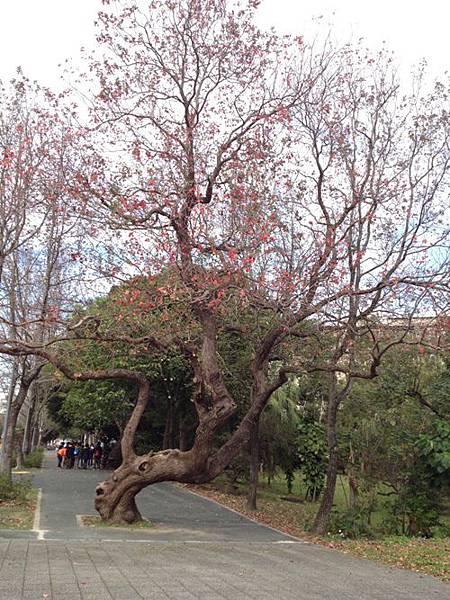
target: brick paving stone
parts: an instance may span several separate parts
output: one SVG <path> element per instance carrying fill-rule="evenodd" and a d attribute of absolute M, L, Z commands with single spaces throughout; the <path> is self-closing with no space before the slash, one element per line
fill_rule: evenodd
<path fill-rule="evenodd" d="M 142 596 L 136 592 L 133 588 L 129 587 L 124 587 L 120 588 L 116 588 L 110 589 L 110 594 L 114 600 L 141 600 Z"/>
<path fill-rule="evenodd" d="M 79 593 L 79 586 L 76 584 L 68 584 L 64 583 L 52 582 L 52 589 L 55 594 L 74 593 Z"/>

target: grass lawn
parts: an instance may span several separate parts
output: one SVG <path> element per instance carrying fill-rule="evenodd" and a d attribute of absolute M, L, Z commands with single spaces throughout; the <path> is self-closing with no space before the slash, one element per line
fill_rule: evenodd
<path fill-rule="evenodd" d="M 330 546 L 360 557 L 379 561 L 390 565 L 436 576 L 450 582 L 450 538 L 432 539 L 410 538 L 400 536 L 371 541 L 367 540 L 348 540 L 328 544 Z"/>
<path fill-rule="evenodd" d="M 30 475 L 29 469 L 36 469 L 41 467 L 43 456 L 43 449 L 39 448 L 26 457 L 23 468 L 13 470 L 14 480 L 12 484 L 7 478 L 0 476 L 0 529 L 11 529 L 28 530 L 33 528 L 34 515 L 36 508 L 38 494 L 37 490 L 32 488 L 29 483 L 22 483 L 21 475 Z"/>
<path fill-rule="evenodd" d="M 34 513 L 36 508 L 38 490 L 29 487 L 21 486 L 22 489 L 16 498 L 4 499 L 2 500 L 0 495 L 0 529 L 11 529 L 28 530 L 33 528 Z"/>
<path fill-rule="evenodd" d="M 385 537 L 375 540 L 358 539 L 354 540 L 338 539 L 334 536 L 316 537 L 307 532 L 311 525 L 318 507 L 318 502 L 304 502 L 304 490 L 298 481 L 294 482 L 293 497 L 299 502 L 291 502 L 281 499 L 281 496 L 287 497 L 286 485 L 282 479 L 273 481 L 270 488 L 263 479 L 258 494 L 258 511 L 251 511 L 246 508 L 245 486 L 239 484 L 237 494 L 228 493 L 225 479 L 220 477 L 214 483 L 196 486 L 186 485 L 193 491 L 210 498 L 261 523 L 275 528 L 288 534 L 360 557 L 379 561 L 390 565 L 436 576 L 450 581 L 450 538 L 414 539 L 399 536 L 393 537 Z M 346 483 L 343 478 L 337 485 L 335 503 L 337 508 L 345 509 L 347 491 L 345 487 Z M 374 514 L 373 523 L 381 521 L 383 517 L 382 510 Z"/>
<path fill-rule="evenodd" d="M 43 460 L 44 452 L 44 448 L 38 448 L 25 457 L 24 462 L 24 468 L 41 468 Z"/>

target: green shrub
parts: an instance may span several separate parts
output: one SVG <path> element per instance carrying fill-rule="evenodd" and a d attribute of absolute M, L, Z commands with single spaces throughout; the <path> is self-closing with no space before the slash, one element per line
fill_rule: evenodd
<path fill-rule="evenodd" d="M 298 428 L 298 440 L 297 449 L 298 455 L 297 459 L 298 463 L 293 464 L 294 470 L 298 465 L 301 470 L 303 480 L 307 489 L 305 500 L 316 502 L 324 487 L 327 467 L 327 455 L 328 455 L 325 430 L 324 425 L 305 419 L 300 422 Z"/>
<path fill-rule="evenodd" d="M 439 524 L 432 529 L 433 538 L 441 539 L 450 538 L 450 523 L 444 523 L 440 522 Z"/>
<path fill-rule="evenodd" d="M 375 509 L 374 500 L 370 495 L 363 495 L 358 499 L 358 503 L 352 508 L 343 511 L 333 510 L 328 528 L 328 532 L 333 535 L 337 535 L 343 538 L 348 538 L 352 539 L 361 538 L 374 538 L 374 532 L 370 524 L 370 516 Z"/>
<path fill-rule="evenodd" d="M 24 458 L 24 466 L 28 468 L 41 468 L 43 459 L 43 448 L 38 448 L 32 452 Z"/>
<path fill-rule="evenodd" d="M 19 484 L 11 482 L 8 478 L 4 476 L 0 476 L 0 502 L 5 501 L 23 501 L 27 500 L 30 489 L 30 484 L 24 483 Z"/>
<path fill-rule="evenodd" d="M 391 523 L 391 531 L 385 525 L 384 529 L 386 533 L 407 535 L 415 537 L 419 536 L 426 537 L 432 537 L 432 528 L 438 526 L 440 522 L 440 498 L 432 488 L 429 489 L 419 488 L 419 481 L 416 486 L 406 487 L 391 505 L 388 516 L 385 520 L 384 525 Z"/>

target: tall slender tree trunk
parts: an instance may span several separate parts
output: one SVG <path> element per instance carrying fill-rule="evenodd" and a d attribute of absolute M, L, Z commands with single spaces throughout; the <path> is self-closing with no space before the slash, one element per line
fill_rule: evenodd
<path fill-rule="evenodd" d="M 13 402 L 10 409 L 5 438 L 3 441 L 4 449 L 2 456 L 2 463 L 0 466 L 0 473 L 5 476 L 10 482 L 12 479 L 13 460 L 15 444 L 15 430 L 20 410 L 20 406 L 17 402 Z"/>
<path fill-rule="evenodd" d="M 16 385 L 18 380 L 19 370 L 19 366 L 18 362 L 15 358 L 13 362 L 9 387 L 6 402 L 6 411 L 4 418 L 2 433 L 2 444 L 0 448 L 0 473 L 4 475 L 11 471 L 11 467 L 7 465 L 8 461 L 7 457 L 8 449 L 8 429 L 14 400 Z"/>
<path fill-rule="evenodd" d="M 337 412 L 340 401 L 340 397 L 337 393 L 337 388 L 336 375 L 332 374 L 331 380 L 327 413 L 327 432 L 328 462 L 326 478 L 326 483 L 320 506 L 316 515 L 312 530 L 316 534 L 321 535 L 325 534 L 334 499 L 338 470 L 339 454 L 338 456 L 336 423 L 337 419 Z"/>
<path fill-rule="evenodd" d="M 36 422 L 33 426 L 31 438 L 31 452 L 32 452 L 38 448 L 39 444 L 40 434 L 40 430 L 39 426 Z"/>
<path fill-rule="evenodd" d="M 15 447 L 16 445 L 16 468 L 19 469 L 23 468 L 24 464 L 24 457 L 22 449 L 22 445 L 23 439 L 22 441 L 21 436 L 17 436 L 16 442 Z"/>
<path fill-rule="evenodd" d="M 259 477 L 259 418 L 252 428 L 249 441 L 250 457 L 250 476 L 248 493 L 247 498 L 247 507 L 251 510 L 256 510 L 257 506 L 257 489 Z"/>
<path fill-rule="evenodd" d="M 32 424 L 35 400 L 34 398 L 33 391 L 34 385 L 30 385 L 30 392 L 28 396 L 29 401 L 28 406 L 26 410 L 26 419 L 22 445 L 23 454 L 27 455 L 30 453 L 31 449 Z"/>
<path fill-rule="evenodd" d="M 12 463 L 15 441 L 15 432 L 18 418 L 22 407 L 25 401 L 31 384 L 38 375 L 42 367 L 42 365 L 36 367 L 31 371 L 26 374 L 22 373 L 20 384 L 17 394 L 12 402 L 5 435 L 3 452 L 2 457 L 2 463 L 0 466 L 0 473 L 11 480 Z"/>
<path fill-rule="evenodd" d="M 352 509 L 356 506 L 358 498 L 358 483 L 356 479 L 352 473 L 351 472 L 348 476 L 349 488 L 349 504 Z"/>
<path fill-rule="evenodd" d="M 168 397 L 167 404 L 167 411 L 166 418 L 164 435 L 163 440 L 163 450 L 173 448 L 174 446 L 174 438 L 175 418 L 174 403 L 172 399 Z"/>
<path fill-rule="evenodd" d="M 359 490 L 358 485 L 358 481 L 357 477 L 355 473 L 356 469 L 355 464 L 355 460 L 353 448 L 351 441 L 350 442 L 349 464 L 347 470 L 348 475 L 349 491 L 349 506 L 352 510 L 356 506 L 358 498 Z"/>

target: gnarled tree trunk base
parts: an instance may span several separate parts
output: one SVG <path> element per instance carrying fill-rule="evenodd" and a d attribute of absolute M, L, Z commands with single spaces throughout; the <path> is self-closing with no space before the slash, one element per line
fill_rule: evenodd
<path fill-rule="evenodd" d="M 110 523 L 128 525 L 141 521 L 142 517 L 136 504 L 135 497 L 142 489 L 154 483 L 162 481 L 172 481 L 197 482 L 209 480 L 202 477 L 204 470 L 192 460 L 192 455 L 190 451 L 184 453 L 177 450 L 166 450 L 159 453 L 133 457 L 123 461 L 120 467 L 114 471 L 108 479 L 98 484 L 96 490 L 95 507 L 103 520 Z"/>
<path fill-rule="evenodd" d="M 142 517 L 136 503 L 135 498 L 136 492 L 133 490 L 128 490 L 122 497 L 120 501 L 116 504 L 105 502 L 99 511 L 102 517 L 102 519 L 112 524 L 133 524 L 142 521 Z"/>
<path fill-rule="evenodd" d="M 112 474 L 109 479 L 99 484 L 96 489 L 95 507 L 103 520 L 112 524 L 132 524 L 141 521 L 142 517 L 136 503 L 135 498 L 137 493 L 147 485 L 140 485 L 131 474 L 123 477 L 115 481 L 114 478 L 118 478 L 118 471 L 124 467 L 122 466 Z"/>

